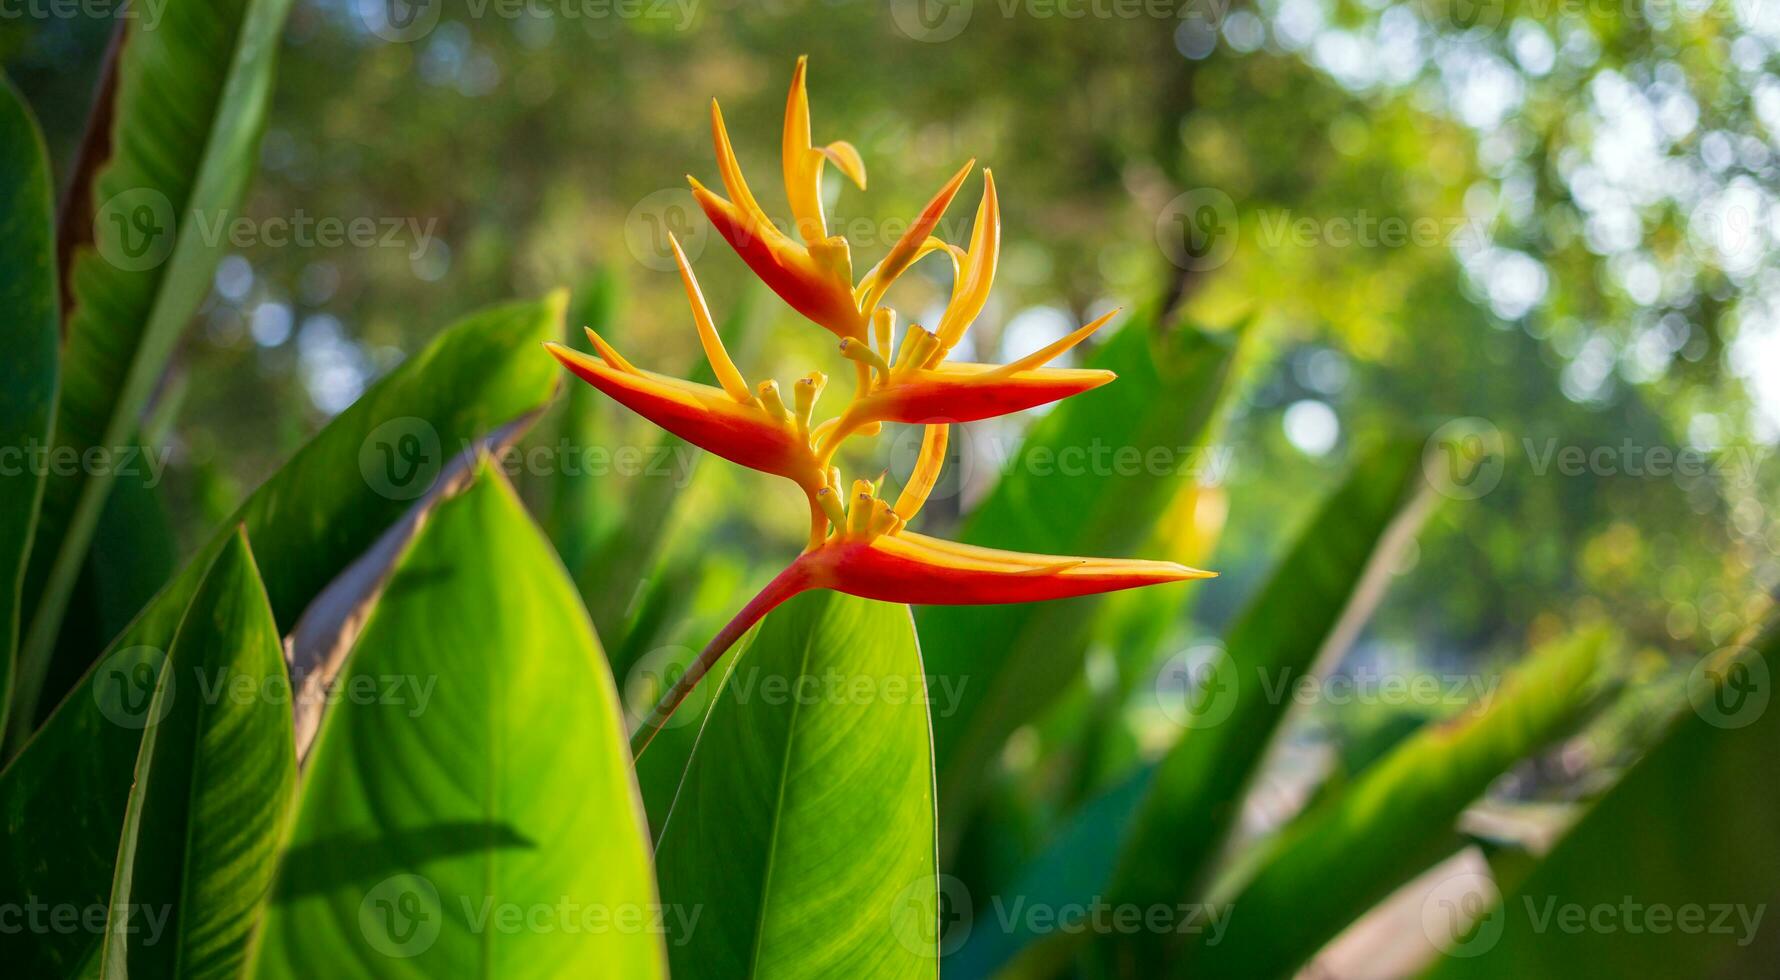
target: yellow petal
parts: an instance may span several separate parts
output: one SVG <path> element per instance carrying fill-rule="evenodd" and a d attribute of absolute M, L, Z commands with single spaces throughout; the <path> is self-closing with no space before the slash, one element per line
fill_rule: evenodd
<path fill-rule="evenodd" d="M 671 231 L 669 238 L 696 324 L 702 346 L 718 380 L 727 394 L 738 402 L 746 404 L 752 399 L 747 383 L 729 356 L 721 338 L 717 331 L 699 286 L 680 245 Z"/>

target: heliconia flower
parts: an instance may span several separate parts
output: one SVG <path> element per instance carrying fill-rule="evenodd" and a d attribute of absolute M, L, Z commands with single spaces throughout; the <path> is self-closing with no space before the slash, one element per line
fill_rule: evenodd
<path fill-rule="evenodd" d="M 881 354 L 851 340 L 842 341 L 841 354 L 871 366 L 871 380 L 840 417 L 817 432 L 823 441 L 817 457 L 825 459 L 833 446 L 857 429 L 875 422 L 925 423 L 934 420 L 967 422 L 1006 415 L 1082 393 L 1115 380 L 1116 374 L 1108 370 L 1048 368 L 1044 366 L 1100 329 L 1120 311 L 1115 309 L 1038 351 L 1006 365 L 943 362 L 942 340 L 915 324 L 906 332 L 898 357 L 892 362 Z"/>
<path fill-rule="evenodd" d="M 791 479 L 811 494 L 824 485 L 827 476 L 810 449 L 810 413 L 826 379 L 816 372 L 797 382 L 796 412 L 786 409 L 775 381 L 768 381 L 752 392 L 726 352 L 693 274 L 677 241 L 670 235 L 700 339 L 721 387 L 714 387 L 638 369 L 591 329 L 586 332 L 600 357 L 594 357 L 553 342 L 544 345 L 566 368 L 610 397 L 689 443 L 743 466 Z"/>
<path fill-rule="evenodd" d="M 965 164 L 935 196 L 874 271 L 863 294 L 855 293 L 850 248 L 843 236 L 828 236 L 820 196 L 820 181 L 825 162 L 832 162 L 862 190 L 866 187 L 865 167 L 855 147 L 843 141 L 816 148 L 811 144 L 805 58 L 799 59 L 789 94 L 782 143 L 782 167 L 799 241 L 781 232 L 764 213 L 742 175 L 716 99 L 712 101 L 711 122 L 719 172 L 729 199 L 714 194 L 695 178 L 687 176 L 695 198 L 718 231 L 764 283 L 801 314 L 842 338 L 865 339 L 871 313 L 889 285 L 917 258 L 975 161 Z"/>
<path fill-rule="evenodd" d="M 819 185 L 824 167 L 831 162 L 864 190 L 865 167 L 850 143 L 811 144 L 805 60 L 799 59 L 788 98 L 782 142 L 784 184 L 796 227 L 796 239 L 782 232 L 766 217 L 742 176 L 716 103 L 712 103 L 712 131 L 727 200 L 692 180 L 694 194 L 711 221 L 751 269 L 795 310 L 839 336 L 841 354 L 854 363 L 857 390 L 839 415 L 812 426 L 813 409 L 827 379 L 817 371 L 797 381 L 789 408 L 773 380 L 751 389 L 725 349 L 679 241 L 670 238 L 699 338 L 719 385 L 714 387 L 639 370 L 590 329 L 597 358 L 552 343 L 546 347 L 571 371 L 618 401 L 688 442 L 739 464 L 794 481 L 806 495 L 812 523 L 805 549 L 712 639 L 633 735 L 633 751 L 640 752 L 661 724 L 731 645 L 773 608 L 799 592 L 821 588 L 879 601 L 916 604 L 1012 603 L 1074 597 L 1211 576 L 1172 562 L 1028 554 L 951 542 L 908 530 L 937 482 L 947 454 L 951 424 L 1002 416 L 1088 391 L 1115 379 L 1111 371 L 1047 366 L 1110 322 L 1116 310 L 1007 365 L 952 363 L 946 359 L 987 303 L 1000 249 L 1000 209 L 993 174 L 987 170 L 968 250 L 932 235 L 975 161 L 965 165 L 928 204 L 884 259 L 855 283 L 846 239 L 828 236 Z M 893 505 L 872 482 L 857 479 L 843 499 L 840 471 L 831 464 L 840 445 L 852 435 L 876 433 L 884 423 L 923 424 L 923 441 L 914 468 Z M 938 252 L 952 260 L 952 294 L 933 332 L 912 323 L 897 344 L 895 314 L 883 303 L 890 286 L 921 258 Z"/>
<path fill-rule="evenodd" d="M 907 490 L 894 509 L 873 493 L 870 482 L 855 481 L 852 504 L 843 513 L 831 487 L 819 492 L 836 531 L 802 554 L 764 588 L 707 646 L 663 697 L 638 730 L 633 741 L 638 752 L 728 647 L 777 605 L 802 592 L 821 587 L 876 601 L 941 605 L 1001 604 L 1068 598 L 1173 582 L 1212 577 L 1216 574 L 1171 562 L 1041 555 L 979 547 L 922 535 L 904 529 L 904 511 L 911 517 L 931 488 L 938 466 L 930 461 L 944 456 L 945 438 L 932 436 L 945 426 L 929 427 L 909 490 L 917 490 L 917 499 L 909 502 Z"/>

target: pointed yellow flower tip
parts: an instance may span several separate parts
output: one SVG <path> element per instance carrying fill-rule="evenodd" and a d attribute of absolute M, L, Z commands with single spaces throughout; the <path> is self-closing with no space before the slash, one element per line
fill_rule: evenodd
<path fill-rule="evenodd" d="M 711 104 L 711 124 L 719 171 L 729 199 L 722 198 L 688 175 L 694 197 L 719 233 L 763 282 L 799 313 L 841 337 L 865 338 L 867 320 L 853 301 L 851 256 L 844 238 L 827 236 L 820 198 L 821 162 L 830 160 L 863 186 L 865 169 L 856 148 L 841 142 L 818 151 L 810 146 L 808 104 L 804 84 L 804 63 L 801 58 L 789 98 L 783 140 L 783 165 L 787 191 L 801 242 L 782 233 L 764 213 L 744 178 L 716 100 Z"/>
<path fill-rule="evenodd" d="M 972 159 L 959 169 L 945 185 L 930 200 L 921 213 L 905 231 L 886 256 L 867 278 L 869 285 L 865 285 L 864 299 L 858 308 L 869 313 L 876 308 L 891 285 L 920 257 L 933 249 L 929 238 L 976 162 Z"/>
<path fill-rule="evenodd" d="M 1085 392 L 1114 380 L 1117 375 L 1108 370 L 1051 368 L 1045 365 L 1092 335 L 1120 311 L 1114 310 L 1044 348 L 1005 366 L 934 361 L 944 355 L 943 339 L 912 327 L 904 343 L 905 353 L 889 372 L 887 381 L 859 399 L 849 411 L 853 421 L 920 423 L 936 419 L 966 422 L 1010 414 Z"/>
<path fill-rule="evenodd" d="M 797 560 L 812 587 L 828 588 L 864 598 L 897 603 L 944 605 L 1002 604 L 1067 598 L 1172 582 L 1208 578 L 1215 574 L 1170 562 L 1042 555 L 975 547 L 903 530 L 864 538 L 852 534 L 830 539 L 824 546 L 804 554 Z"/>
<path fill-rule="evenodd" d="M 722 389 L 638 369 L 625 360 L 591 329 L 587 333 L 602 356 L 596 358 L 559 344 L 547 343 L 544 347 L 571 372 L 626 407 L 691 444 L 743 466 L 791 479 L 811 494 L 824 485 L 825 476 L 810 451 L 807 439 L 779 404 L 777 415 L 756 398 L 742 403 Z"/>
<path fill-rule="evenodd" d="M 936 331 L 943 348 L 948 351 L 957 344 L 970 324 L 980 313 L 987 301 L 997 266 L 1000 247 L 1000 211 L 992 173 L 987 167 L 984 171 L 984 192 L 974 223 L 970 247 L 954 279 L 953 294 Z"/>

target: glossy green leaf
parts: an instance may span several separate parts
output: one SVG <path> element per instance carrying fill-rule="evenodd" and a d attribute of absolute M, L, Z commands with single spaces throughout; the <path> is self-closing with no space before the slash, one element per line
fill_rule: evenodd
<path fill-rule="evenodd" d="M 43 138 L 28 108 L 10 82 L 0 75 L 0 172 L 9 184 L 0 194 L 0 309 L 7 311 L 0 321 L 0 344 L 6 352 L 0 363 L 0 453 L 21 455 L 0 468 L 0 724 L 5 721 L 11 699 L 19 630 L 21 626 L 20 595 L 43 494 L 43 469 L 28 465 L 24 455 L 48 444 L 58 385 L 58 305 L 51 179 Z"/>
<path fill-rule="evenodd" d="M 274 616 L 286 632 L 314 595 L 371 545 L 430 485 L 449 455 L 508 420 L 531 413 L 547 401 L 557 384 L 557 368 L 538 345 L 561 334 L 559 300 L 504 305 L 469 317 L 380 381 L 333 421 L 245 502 L 228 525 L 243 524 L 254 545 Z M 0 899 L 34 897 L 79 908 L 105 903 L 123 814 L 141 731 L 113 724 L 100 709 L 98 677 L 91 671 L 0 775 L 0 823 L 10 829 L 0 844 Z M 228 539 L 225 530 L 201 552 L 106 650 L 107 658 L 132 649 L 165 652 L 204 569 Z M 0 959 L 28 972 L 67 973 L 85 945 L 73 935 L 0 932 Z"/>
<path fill-rule="evenodd" d="M 1139 806 L 1152 786 L 1154 765 L 1142 765 L 1136 772 L 1076 808 L 1064 825 L 1008 887 L 979 901 L 964 939 L 955 951 L 949 951 L 941 965 L 948 979 L 1055 976 L 1067 959 L 1070 943 L 1045 941 L 1049 935 L 1066 935 L 1052 919 L 1033 919 L 1028 909 L 1048 916 L 1052 911 L 1082 907 L 1103 894 L 1108 875 Z"/>
<path fill-rule="evenodd" d="M 684 945 L 669 946 L 674 975 L 681 978 L 936 977 L 938 959 L 935 818 L 927 694 L 918 645 L 907 608 L 817 591 L 794 598 L 768 617 L 733 664 L 706 720 L 659 842 L 658 863 L 663 901 L 671 908 L 703 910 L 699 925 Z"/>
<path fill-rule="evenodd" d="M 279 636 L 245 536 L 237 530 L 213 562 L 187 610 L 167 656 L 157 665 L 119 849 L 100 964 L 102 977 L 239 977 L 259 914 L 269 894 L 296 777 L 288 681 Z M 141 694 L 129 686 L 149 674 L 132 670 L 115 672 L 106 679 L 120 687 L 120 705 Z M 127 657 L 118 666 L 147 664 Z"/>
<path fill-rule="evenodd" d="M 108 157 L 86 190 L 90 195 L 93 242 L 75 246 L 67 275 L 70 298 L 55 441 L 58 447 L 111 450 L 135 443 L 142 413 L 184 326 L 206 294 L 224 243 L 218 229 L 231 217 L 252 171 L 272 83 L 277 45 L 290 0 L 168 0 L 157 18 L 128 19 L 117 68 Z M 108 493 L 113 468 L 101 467 L 52 479 L 27 588 L 29 618 L 20 656 L 18 703 L 24 708 L 15 736 L 28 732 L 64 613 Z M 48 691 L 43 699 L 54 701 L 61 691 Z"/>
<path fill-rule="evenodd" d="M 1201 899 L 1202 877 L 1233 820 L 1248 779 L 1291 701 L 1265 697 L 1268 690 L 1288 690 L 1289 679 L 1309 670 L 1339 622 L 1356 629 L 1379 598 L 1363 584 L 1382 569 L 1389 538 L 1413 533 L 1423 515 L 1418 507 L 1420 443 L 1393 439 L 1364 456 L 1304 529 L 1226 636 L 1225 657 L 1191 665 L 1195 688 L 1180 709 L 1191 721 L 1168 756 L 1080 806 L 1053 840 L 1002 893 L 979 897 L 978 905 L 1064 907 L 1101 900 L 1135 909 Z M 955 958 L 959 976 L 1044 975 L 1066 959 L 1087 933 L 1050 929 L 1038 933 L 1017 919 L 1010 928 L 986 934 L 979 923 Z M 1160 956 L 1161 951 L 1129 934 L 1095 936 L 1107 956 Z M 1099 831 L 1098 847 L 1080 845 Z"/>
<path fill-rule="evenodd" d="M 1141 906 L 1173 903 L 1201 892 L 1210 864 L 1233 824 L 1245 790 L 1293 701 L 1282 693 L 1316 665 L 1318 656 L 1343 624 L 1351 631 L 1370 613 L 1382 590 L 1391 535 L 1411 535 L 1426 511 L 1412 504 L 1423 492 L 1420 439 L 1391 439 L 1357 459 L 1349 476 L 1325 502 L 1224 637 L 1224 653 L 1200 665 L 1182 711 L 1186 730 L 1158 767 L 1154 789 L 1144 802 L 1109 886 L 1116 901 Z M 1106 941 L 1147 943 L 1151 936 Z"/>
<path fill-rule="evenodd" d="M 613 682 L 572 581 L 506 481 L 485 467 L 469 490 L 441 504 L 399 563 L 346 663 L 307 765 L 298 814 L 259 947 L 260 976 L 663 976 L 663 944 L 683 927 L 656 903 L 644 827 Z"/>
<path fill-rule="evenodd" d="M 1124 325 L 1090 360 L 1090 366 L 1117 371 L 1117 381 L 1063 402 L 1037 422 L 994 491 L 976 509 L 960 537 L 968 543 L 1040 553 L 1121 556 L 1142 542 L 1180 483 L 1212 458 L 1207 436 L 1234 359 L 1235 337 L 1158 324 L 1141 314 Z M 958 711 L 935 719 L 935 748 L 943 810 L 942 839 L 949 845 L 961 828 L 984 769 L 1010 731 L 1042 710 L 1080 671 L 1085 629 L 1097 600 L 1091 599 L 999 606 L 926 607 L 919 612 L 926 659 L 934 674 L 964 685 Z"/>
<path fill-rule="evenodd" d="M 1579 820 L 1543 861 L 1472 931 L 1452 943 L 1432 974 L 1442 980 L 1475 977 L 1747 977 L 1772 975 L 1775 963 L 1772 919 L 1780 902 L 1780 786 L 1775 761 L 1780 752 L 1780 709 L 1772 701 L 1772 679 L 1780 674 L 1780 627 L 1771 626 L 1751 647 L 1729 647 L 1700 662 L 1687 687 L 1688 703 L 1661 742 Z M 1479 889 L 1454 888 L 1444 899 L 1461 900 Z"/>
<path fill-rule="evenodd" d="M 1368 770 L 1349 788 L 1315 807 L 1283 831 L 1255 872 L 1227 901 L 1235 913 L 1215 943 L 1206 932 L 1190 937 L 1173 970 L 1175 976 L 1287 977 L 1350 921 L 1460 845 L 1456 824 L 1463 810 L 1508 768 L 1537 750 L 1579 716 L 1592 691 L 1591 682 L 1608 636 L 1592 630 L 1544 648 L 1460 716 L 1425 727 Z"/>

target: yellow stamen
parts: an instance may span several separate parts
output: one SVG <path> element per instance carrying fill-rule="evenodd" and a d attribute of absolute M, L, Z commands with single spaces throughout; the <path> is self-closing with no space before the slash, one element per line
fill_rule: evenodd
<path fill-rule="evenodd" d="M 997 375 L 1006 375 L 1041 367 L 1080 343 L 1102 327 L 1121 311 L 1116 308 L 1042 349 L 996 369 L 993 373 Z"/>
<path fill-rule="evenodd" d="M 867 536 L 873 509 L 872 504 L 874 498 L 871 492 L 871 484 L 863 480 L 856 480 L 854 484 L 852 502 L 848 508 L 846 530 L 847 537 L 856 538 Z"/>
<path fill-rule="evenodd" d="M 949 437 L 949 424 L 936 424 L 925 426 L 923 440 L 916 463 L 909 480 L 897 500 L 894 510 L 904 521 L 912 520 L 919 511 L 936 484 L 944 463 Z"/>
<path fill-rule="evenodd" d="M 895 311 L 887 307 L 880 307 L 873 313 L 873 321 L 875 340 L 875 349 L 886 362 L 891 356 L 894 333 Z"/>
<path fill-rule="evenodd" d="M 817 503 L 832 525 L 838 529 L 845 528 L 847 517 L 838 499 L 838 495 L 832 486 L 826 486 L 819 489 L 815 496 Z"/>
<path fill-rule="evenodd" d="M 939 342 L 936 336 L 918 325 L 911 325 L 905 336 L 904 343 L 895 366 L 895 371 L 899 373 L 925 366 L 929 356 L 937 347 Z"/>
<path fill-rule="evenodd" d="M 745 404 L 753 401 L 747 383 L 729 356 L 713 321 L 701 289 L 675 236 L 670 231 L 669 238 L 698 331 L 700 342 L 721 386 L 730 397 L 740 403 Z"/>
<path fill-rule="evenodd" d="M 643 373 L 623 357 L 614 349 L 596 332 L 590 327 L 584 327 L 587 336 L 601 358 L 619 370 L 631 374 Z"/>
<path fill-rule="evenodd" d="M 800 379 L 794 385 L 795 419 L 799 430 L 807 440 L 810 436 L 809 429 L 814 405 L 826 384 L 826 378 L 821 372 L 814 372 Z"/>
<path fill-rule="evenodd" d="M 895 524 L 896 516 L 887 503 L 881 499 L 874 498 L 868 528 L 869 536 L 876 537 L 891 531 Z"/>
<path fill-rule="evenodd" d="M 757 388 L 762 405 L 773 418 L 782 421 L 788 420 L 789 416 L 780 394 L 779 387 L 776 380 L 769 379 L 762 382 Z"/>
<path fill-rule="evenodd" d="M 882 376 L 887 377 L 889 373 L 889 366 L 881 356 L 867 345 L 849 338 L 841 341 L 840 346 L 840 352 L 844 357 L 877 370 Z"/>

